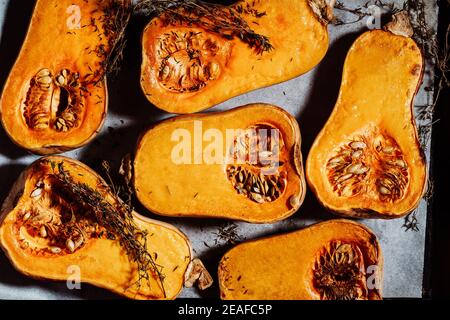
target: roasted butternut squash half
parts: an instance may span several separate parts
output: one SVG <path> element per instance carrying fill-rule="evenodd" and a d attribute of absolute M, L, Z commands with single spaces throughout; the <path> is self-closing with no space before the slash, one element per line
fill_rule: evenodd
<path fill-rule="evenodd" d="M 16 269 L 30 277 L 42 279 L 86 282 L 112 291 L 129 298 L 142 299 L 174 299 L 183 287 L 185 273 L 191 260 L 191 249 L 189 241 L 179 230 L 165 223 L 149 219 L 129 210 L 111 191 L 102 178 L 89 168 L 78 161 L 63 157 L 47 157 L 36 161 L 21 174 L 1 208 L 0 245 Z"/>
<path fill-rule="evenodd" d="M 180 216 L 226 218 L 258 223 L 272 222 L 283 219 L 297 211 L 303 201 L 306 189 L 300 148 L 301 138 L 297 121 L 283 109 L 271 105 L 253 104 L 224 112 L 187 116 L 180 116 L 159 123 L 143 134 L 138 144 L 134 160 L 134 184 L 137 197 L 144 206 L 155 213 L 168 216 Z"/>
<path fill-rule="evenodd" d="M 389 30 L 375 30 L 366 32 L 357 39 L 350 49 L 345 62 L 340 93 L 332 114 L 315 141 L 308 156 L 306 168 L 308 182 L 320 202 L 326 207 L 339 214 L 347 216 L 373 218 L 398 218 L 412 211 L 417 207 L 425 189 L 427 180 L 426 163 L 418 138 L 412 107 L 414 97 L 421 82 L 423 66 L 421 50 L 409 36 L 409 29 L 398 22 L 408 23 L 404 14 L 400 13 L 396 18 L 397 23 L 389 25 Z"/>
<path fill-rule="evenodd" d="M 224 255 L 219 264 L 218 274 L 221 296 L 225 300 L 348 300 L 352 299 L 365 300 L 377 300 L 382 298 L 383 259 L 380 246 L 375 235 L 366 227 L 360 224 L 346 220 L 330 220 L 290 233 L 247 242 L 236 246 Z"/>
<path fill-rule="evenodd" d="M 151 20 L 143 32 L 142 43 L 141 87 L 148 100 L 158 108 L 173 113 L 193 113 L 211 107 L 232 97 L 260 88 L 291 79 L 307 72 L 319 63 L 326 53 L 328 46 L 327 19 L 331 19 L 332 11 L 330 1 L 318 0 L 244 0 L 227 7 L 201 3 L 194 5 L 185 4 L 177 9 L 171 8 L 169 12 Z"/>
<path fill-rule="evenodd" d="M 131 4 L 130 0 L 115 1 L 111 0 L 37 0 L 27 34 L 18 57 L 5 84 L 0 102 L 1 121 L 8 135 L 16 144 L 36 154 L 53 154 L 77 148 L 89 142 L 98 132 L 106 116 L 108 97 L 105 76 L 105 72 L 113 45 L 117 37 L 116 25 L 118 17 L 123 14 Z"/>

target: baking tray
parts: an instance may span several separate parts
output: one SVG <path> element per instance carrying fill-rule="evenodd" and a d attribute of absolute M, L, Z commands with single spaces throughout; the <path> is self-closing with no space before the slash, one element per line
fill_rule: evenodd
<path fill-rule="evenodd" d="M 357 21 L 359 17 L 346 10 L 335 10 L 336 17 L 347 22 L 357 22 L 329 26 L 330 47 L 323 61 L 313 70 L 305 75 L 284 83 L 255 91 L 229 100 L 208 110 L 207 112 L 225 110 L 250 103 L 261 102 L 274 104 L 284 108 L 296 117 L 300 125 L 303 142 L 302 150 L 305 159 L 311 145 L 332 111 L 339 89 L 343 63 L 347 52 L 354 40 L 369 27 L 378 25 L 383 18 L 384 8 L 380 1 L 343 1 L 344 5 L 354 8 L 362 7 L 365 11 L 370 10 L 374 14 Z M 173 116 L 157 109 L 148 102 L 141 91 L 139 83 L 141 54 L 140 35 L 148 19 L 141 17 L 134 17 L 127 31 L 127 41 L 121 73 L 109 84 L 110 104 L 105 125 L 95 140 L 85 147 L 64 154 L 82 161 L 101 172 L 101 160 L 108 160 L 113 168 L 117 169 L 121 158 L 126 154 L 132 152 L 139 136 L 144 129 L 160 120 Z M 316 222 L 336 218 L 319 205 L 312 193 L 308 191 L 304 204 L 296 214 L 282 222 L 259 225 L 221 220 L 181 218 L 165 218 L 153 215 L 135 202 L 138 212 L 176 225 L 191 239 L 195 255 L 200 257 L 215 278 L 218 262 L 223 253 L 237 242 L 299 229 Z M 405 219 L 387 220 L 359 220 L 374 231 L 380 241 L 385 259 L 384 276 L 384 296 L 390 298 L 401 297 L 405 298 L 422 297 L 427 220 L 428 210 L 426 201 L 422 200 L 415 214 L 418 230 L 405 229 Z M 89 299 L 118 298 L 113 294 L 83 283 L 80 290 L 68 290 L 65 283 L 42 281 L 30 279 L 15 271 L 3 253 L 0 253 L 0 299 Z M 18 53 L 26 32 L 34 4 L 33 0 L 0 0 L 0 87 L 2 87 Z M 0 187 L 0 200 L 4 199 L 12 184 L 22 170 L 39 157 L 27 153 L 13 144 L 1 128 L 0 133 L 0 175 L 3 181 Z M 415 101 L 416 106 L 426 105 L 433 93 L 423 88 L 433 86 L 433 71 L 429 67 Z M 181 297 L 219 297 L 217 282 L 203 293 L 194 288 L 182 290 Z M 429 0 L 426 10 L 428 20 L 435 29 L 437 19 L 437 4 Z M 384 1 L 385 5 L 392 3 L 398 8 L 403 7 L 403 1 Z M 426 142 L 426 156 L 430 158 L 429 147 L 431 140 Z"/>

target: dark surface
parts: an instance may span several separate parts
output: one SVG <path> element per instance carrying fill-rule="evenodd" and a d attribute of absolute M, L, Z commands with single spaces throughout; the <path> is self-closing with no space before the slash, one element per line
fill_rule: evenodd
<path fill-rule="evenodd" d="M 434 179 L 434 197 L 431 205 L 432 211 L 432 224 L 428 224 L 429 232 L 431 232 L 430 241 L 428 241 L 427 252 L 429 255 L 429 264 L 425 266 L 426 270 L 432 269 L 427 276 L 431 278 L 431 291 L 427 293 L 433 298 L 450 298 L 450 199 L 449 195 L 450 189 L 450 157 L 449 153 L 450 135 L 450 90 L 447 89 L 443 91 L 435 113 L 435 120 L 438 120 L 433 128 L 432 141 L 432 152 L 433 154 L 431 174 Z M 445 43 L 445 35 L 449 22 L 450 6 L 448 1 L 440 1 L 439 29 L 438 33 L 440 45 Z"/>

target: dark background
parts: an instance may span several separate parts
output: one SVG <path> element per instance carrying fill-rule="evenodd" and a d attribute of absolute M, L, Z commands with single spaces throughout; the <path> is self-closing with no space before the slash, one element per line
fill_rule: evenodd
<path fill-rule="evenodd" d="M 442 91 L 442 95 L 435 111 L 435 118 L 438 121 L 433 128 L 432 139 L 432 147 L 431 151 L 433 155 L 430 175 L 434 178 L 434 196 L 431 203 L 431 221 L 428 221 L 428 227 L 429 237 L 427 245 L 428 263 L 426 266 L 425 282 L 429 279 L 430 287 L 428 291 L 424 282 L 424 295 L 434 298 L 450 299 L 450 155 L 449 151 L 450 143 L 450 93 L 448 88 Z M 438 1 L 440 5 L 439 26 L 438 34 L 441 53 L 444 49 L 442 45 L 445 41 L 447 28 L 449 24 L 450 10 L 449 0 Z"/>

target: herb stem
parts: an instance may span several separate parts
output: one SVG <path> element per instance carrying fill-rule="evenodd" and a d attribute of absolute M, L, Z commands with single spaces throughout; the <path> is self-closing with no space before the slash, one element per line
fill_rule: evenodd
<path fill-rule="evenodd" d="M 198 0 L 140 0 L 135 7 L 135 11 L 143 14 L 147 16 L 153 16 L 160 17 L 166 25 L 185 25 L 189 26 L 196 25 L 230 40 L 234 38 L 237 38 L 245 43 L 258 54 L 271 51 L 273 47 L 268 37 L 256 33 L 242 16 L 242 13 L 252 14 L 254 18 L 262 18 L 266 13 L 261 13 L 250 7 L 245 9 L 238 6 L 239 10 L 233 7 L 228 7 L 221 5 L 208 3 Z"/>
<path fill-rule="evenodd" d="M 69 172 L 64 169 L 63 161 L 56 165 L 52 163 L 52 168 L 58 168 L 52 175 L 58 188 L 57 189 L 88 212 L 92 213 L 97 223 L 106 229 L 114 238 L 117 237 L 120 244 L 125 250 L 130 261 L 136 263 L 138 268 L 138 278 L 135 284 L 137 287 L 137 295 L 144 279 L 150 288 L 151 273 L 155 276 L 161 285 L 161 289 L 165 299 L 166 295 L 164 284 L 164 276 L 162 272 L 162 267 L 155 262 L 147 247 L 147 232 L 139 228 L 134 220 L 132 210 L 120 199 L 115 194 L 111 194 L 114 201 L 110 202 L 103 194 L 84 183 L 74 181 Z M 106 187 L 109 191 L 109 187 L 103 184 L 101 187 Z"/>

